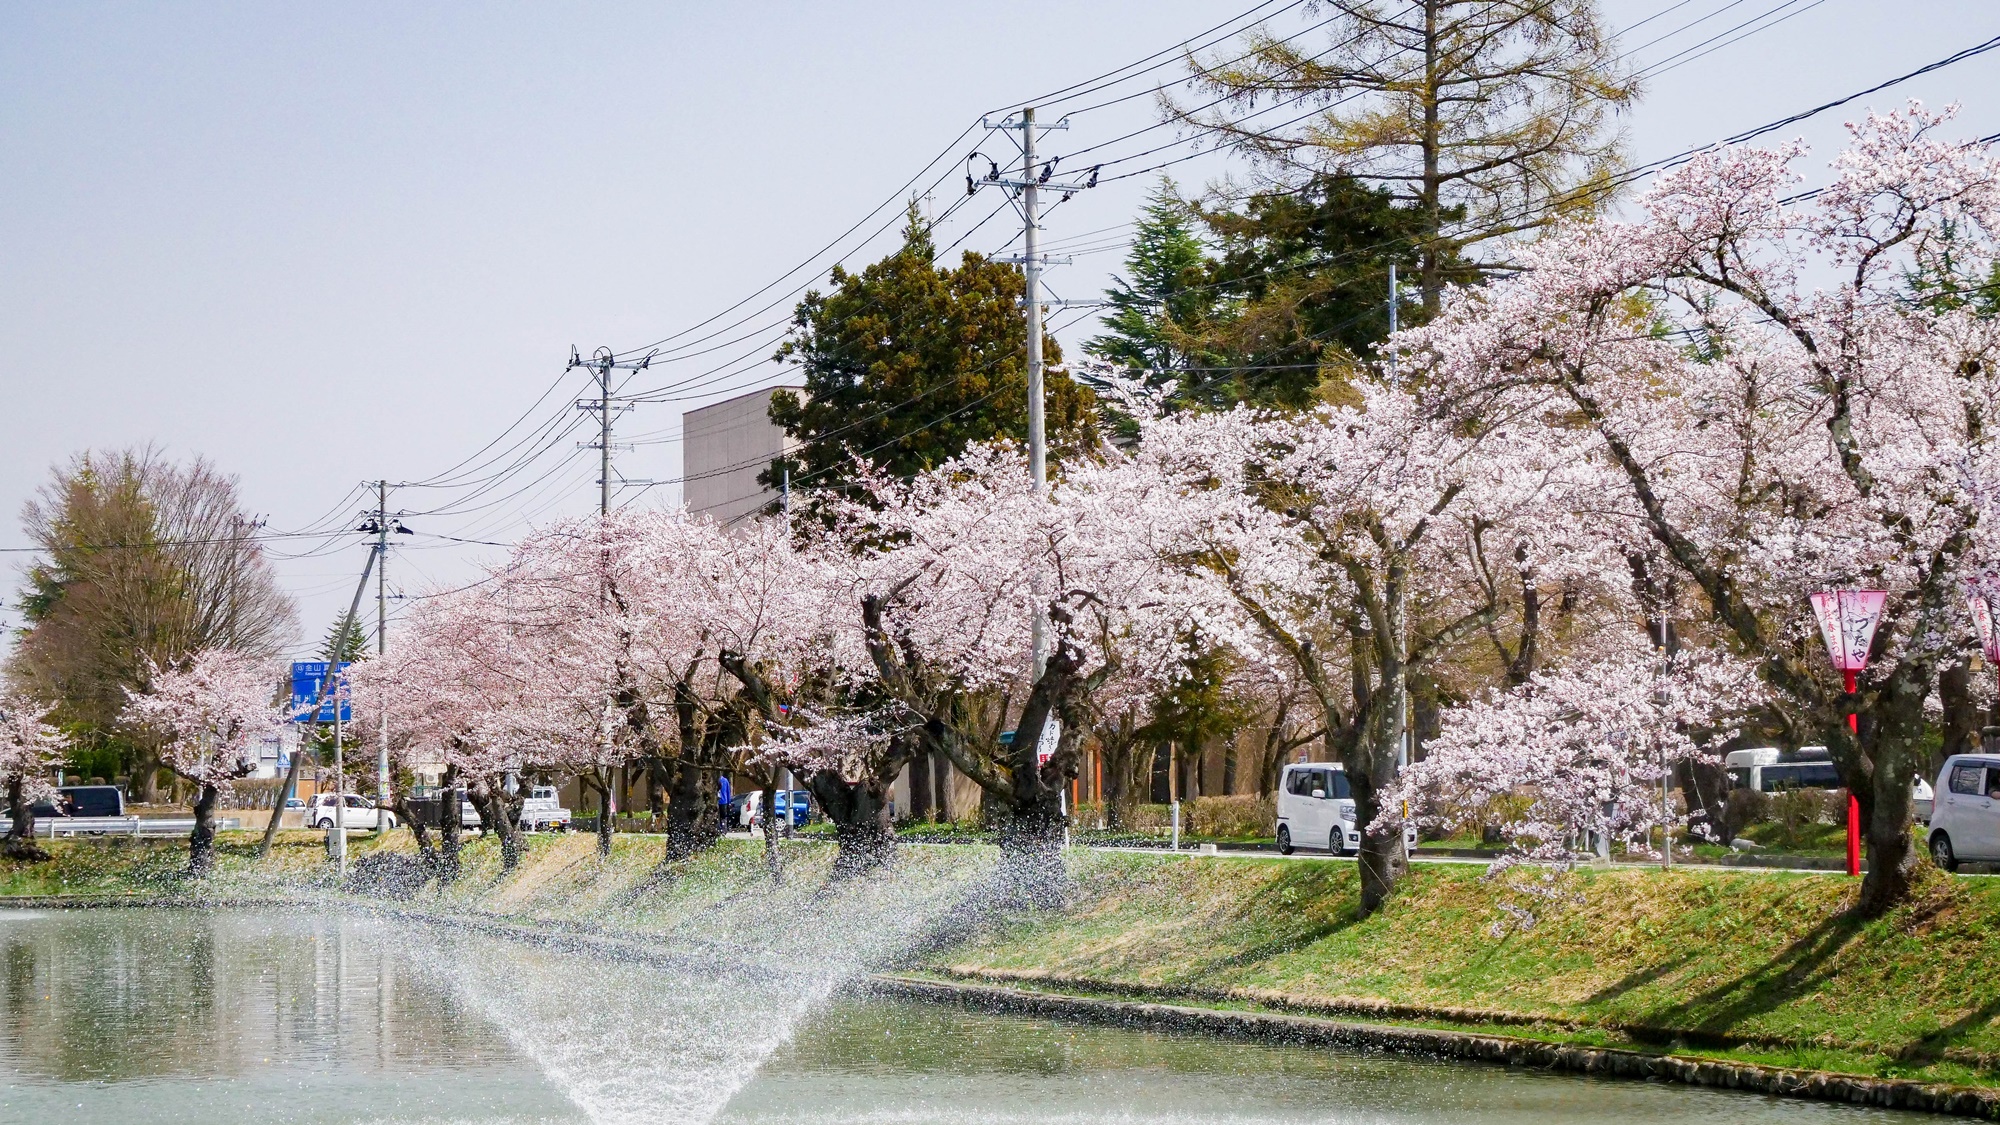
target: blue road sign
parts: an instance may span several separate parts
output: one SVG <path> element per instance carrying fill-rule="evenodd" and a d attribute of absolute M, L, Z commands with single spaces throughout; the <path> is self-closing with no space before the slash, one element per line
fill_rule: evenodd
<path fill-rule="evenodd" d="M 320 661 L 293 662 L 291 669 L 291 713 L 296 721 L 335 722 L 337 708 L 339 722 L 351 722 L 351 704 L 343 699 L 336 702 L 340 681 L 328 685 L 317 716 L 310 715 L 310 711 L 316 698 L 320 698 L 321 683 L 328 677 L 329 663 Z M 349 662 L 340 662 L 334 674 L 342 674 L 350 666 Z"/>

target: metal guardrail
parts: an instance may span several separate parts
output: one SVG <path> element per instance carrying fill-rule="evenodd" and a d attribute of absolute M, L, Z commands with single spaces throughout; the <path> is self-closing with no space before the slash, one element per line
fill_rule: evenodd
<path fill-rule="evenodd" d="M 191 835 L 195 825 L 194 818 L 144 818 L 136 816 L 113 817 L 36 817 L 33 836 L 49 839 L 80 836 L 171 837 Z M 216 819 L 216 830 L 233 830 L 242 828 L 240 818 L 229 817 Z M 12 828 L 11 818 L 0 816 L 0 834 Z"/>

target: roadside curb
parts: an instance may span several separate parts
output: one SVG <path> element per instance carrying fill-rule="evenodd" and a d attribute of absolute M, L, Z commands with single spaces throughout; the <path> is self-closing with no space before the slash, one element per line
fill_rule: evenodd
<path fill-rule="evenodd" d="M 1855 1076 L 1622 1049 L 1555 1044 L 1520 1038 L 1378 1024 L 1353 1023 L 1308 1016 L 1202 1008 L 1148 1002 L 1061 995 L 1005 987 L 936 981 L 883 974 L 867 978 L 863 986 L 876 995 L 956 1004 L 980 1009 L 1131 1027 L 1191 1031 L 1244 1039 L 1279 1041 L 1299 1045 L 1359 1048 L 1616 1077 L 1655 1079 L 1796 1098 L 1992 1119 L 2000 1117 L 2000 1091 Z"/>

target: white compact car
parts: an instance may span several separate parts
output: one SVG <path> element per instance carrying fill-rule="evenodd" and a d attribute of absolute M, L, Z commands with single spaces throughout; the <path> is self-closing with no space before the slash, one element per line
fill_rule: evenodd
<path fill-rule="evenodd" d="M 346 794 L 344 814 L 339 821 L 346 830 L 376 830 L 378 815 L 384 819 L 384 829 L 393 829 L 396 825 L 394 814 L 385 810 L 378 810 L 372 802 L 358 794 Z M 305 821 L 308 827 L 321 830 L 330 829 L 336 825 L 336 802 L 342 798 L 327 792 L 312 798 L 305 811 Z"/>
<path fill-rule="evenodd" d="M 1339 764 L 1295 764 L 1284 768 L 1277 798 L 1277 842 L 1280 853 L 1290 854 L 1299 848 L 1323 849 L 1336 856 L 1359 850 L 1360 836 L 1355 824 L 1355 806 L 1344 770 Z M 1406 827 L 1406 847 L 1414 849 L 1418 840 L 1414 825 Z"/>
<path fill-rule="evenodd" d="M 1927 839 L 1932 858 L 1945 870 L 1956 870 L 1961 861 L 1990 862 L 2000 861 L 2000 758 L 1977 755 L 1954 755 L 1947 759 L 1936 782 Z"/>

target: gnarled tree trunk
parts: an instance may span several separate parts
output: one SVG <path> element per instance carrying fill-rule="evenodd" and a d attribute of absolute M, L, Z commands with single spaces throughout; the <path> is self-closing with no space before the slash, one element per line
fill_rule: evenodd
<path fill-rule="evenodd" d="M 705 746 L 686 748 L 678 761 L 668 799 L 667 856 L 668 860 L 681 860 L 695 856 L 714 846 L 721 834 L 718 785 L 719 765 L 710 761 L 711 754 Z"/>
<path fill-rule="evenodd" d="M 190 838 L 190 849 L 188 873 L 191 877 L 204 877 L 212 871 L 215 863 L 215 823 L 214 812 L 219 796 L 219 786 L 201 782 L 198 796 L 193 805 L 194 825 Z"/>
<path fill-rule="evenodd" d="M 456 766 L 445 769 L 441 782 L 439 824 L 440 845 L 437 872 L 440 883 L 448 884 L 456 881 L 462 871 L 461 848 L 462 825 Z"/>
<path fill-rule="evenodd" d="M 392 795 L 391 808 L 395 815 L 411 832 L 418 847 L 421 862 L 426 872 L 435 872 L 438 863 L 437 850 L 430 836 L 429 828 L 414 814 L 404 793 L 399 790 Z"/>
<path fill-rule="evenodd" d="M 834 827 L 838 849 L 833 870 L 836 878 L 850 878 L 885 866 L 894 856 L 895 836 L 889 810 L 890 788 L 874 777 L 851 783 L 832 771 L 820 770 L 807 779 L 808 788 Z"/>
<path fill-rule="evenodd" d="M 52 857 L 34 841 L 35 820 L 31 801 L 26 800 L 25 779 L 17 774 L 9 779 L 7 790 L 8 805 L 11 822 L 9 830 L 0 846 L 0 855 L 8 859 L 27 861 L 43 861 Z"/>
<path fill-rule="evenodd" d="M 479 812 L 483 829 L 495 833 L 500 843 L 503 873 L 510 872 L 518 868 L 522 852 L 522 836 L 518 823 L 518 802 L 510 799 L 503 789 L 487 780 L 482 779 L 474 782 L 468 791 L 469 798 Z"/>

